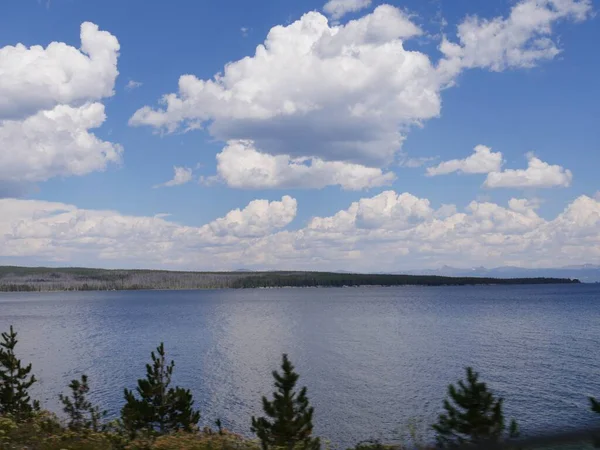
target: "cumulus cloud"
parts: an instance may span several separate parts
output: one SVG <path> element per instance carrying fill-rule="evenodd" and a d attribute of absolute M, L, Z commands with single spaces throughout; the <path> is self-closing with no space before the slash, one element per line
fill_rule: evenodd
<path fill-rule="evenodd" d="M 212 267 L 209 255 L 213 252 L 223 256 L 223 260 L 214 262 L 223 264 L 229 253 L 243 255 L 243 250 L 255 240 L 289 224 L 296 214 L 296 200 L 285 195 L 280 201 L 255 200 L 243 209 L 231 211 L 225 216 L 200 227 L 186 227 L 165 220 L 165 215 L 150 217 L 128 216 L 112 211 L 78 209 L 74 205 L 34 200 L 0 199 L 0 210 L 4 211 L 0 218 L 0 256 L 33 256 L 39 259 L 73 261 L 83 258 L 103 261 L 115 259 L 121 261 L 133 260 L 140 264 L 152 263 L 161 264 L 162 259 L 167 265 L 185 261 L 189 262 L 204 260 L 205 267 Z M 205 249 L 201 257 L 199 249 Z"/>
<path fill-rule="evenodd" d="M 53 42 L 46 47 L 34 46 L 28 48 L 21 44 L 0 48 L 0 183 L 19 184 L 43 181 L 57 176 L 83 175 L 94 171 L 103 170 L 111 163 L 119 163 L 123 149 L 120 145 L 102 140 L 90 131 L 101 126 L 106 119 L 104 105 L 96 100 L 113 95 L 115 78 L 118 74 L 117 63 L 119 44 L 116 38 L 93 23 L 86 22 L 81 25 L 81 45 L 80 49 L 58 42 Z"/>
<path fill-rule="evenodd" d="M 119 48 L 118 40 L 108 32 L 99 30 L 98 25 L 85 21 L 81 26 L 81 47 L 78 49 L 61 42 L 53 42 L 45 48 L 38 46 L 27 47 L 21 44 L 0 48 L 0 119 L 21 119 L 42 110 L 49 110 L 60 104 L 76 105 L 110 96 L 114 94 L 114 83 L 118 74 L 117 63 Z"/>
<path fill-rule="evenodd" d="M 531 199 L 519 199 L 513 198 L 509 200 L 509 208 L 514 211 L 524 214 L 531 214 L 535 210 L 539 208 L 541 203 L 541 200 L 535 198 Z"/>
<path fill-rule="evenodd" d="M 341 25 L 333 25 L 320 13 L 311 11 L 287 26 L 274 26 L 253 55 L 229 63 L 213 79 L 201 79 L 189 74 L 180 77 L 177 91 L 163 96 L 158 107 L 145 106 L 136 111 L 128 123 L 133 126 L 148 125 L 163 132 L 206 128 L 212 137 L 224 142 L 235 140 L 250 141 L 255 149 L 262 154 L 307 158 L 358 164 L 373 168 L 385 168 L 394 161 L 410 128 L 440 115 L 442 90 L 452 84 L 463 70 L 476 67 L 499 70 L 511 67 L 528 67 L 557 54 L 558 49 L 552 41 L 552 26 L 560 20 L 581 21 L 590 15 L 590 0 L 522 0 L 512 8 L 509 16 L 486 19 L 470 16 L 458 26 L 457 43 L 445 38 L 440 46 L 443 56 L 435 65 L 425 53 L 405 49 L 405 41 L 423 33 L 402 10 L 389 5 L 380 5 L 371 13 Z M 362 2 L 333 2 L 328 3 L 327 10 L 331 14 Z"/>
<path fill-rule="evenodd" d="M 215 270 L 235 268 L 241 266 L 258 269 L 288 269 L 386 271 L 432 267 L 446 264 L 466 266 L 487 265 L 550 266 L 600 262 L 600 201 L 587 196 L 578 197 L 553 219 L 545 219 L 536 213 L 537 201 L 512 198 L 506 206 L 484 201 L 472 201 L 464 209 L 445 204 L 435 209 L 428 200 L 409 193 L 386 192 L 362 199 L 330 216 L 312 218 L 305 227 L 294 230 L 285 229 L 296 216 L 297 206 L 295 199 L 285 196 L 279 201 L 256 200 L 200 227 L 189 227 L 167 220 L 167 216 L 142 217 L 122 215 L 114 211 L 100 211 L 80 209 L 72 205 L 32 200 L 0 199 L 0 257 L 34 257 L 39 261 L 62 261 L 66 264 L 123 265 Z"/>
<path fill-rule="evenodd" d="M 373 0 L 329 0 L 323 7 L 323 11 L 335 20 L 339 20 L 341 18 L 345 15 L 352 12 L 356 12 L 369 7 Z"/>
<path fill-rule="evenodd" d="M 254 237 L 258 237 L 263 236 L 272 230 L 284 227 L 290 223 L 296 215 L 297 207 L 296 199 L 286 195 L 282 197 L 280 202 L 270 202 L 266 200 L 255 200 L 251 202 L 242 210 L 238 209 L 229 212 L 225 217 L 218 219 L 205 226 L 217 236 Z"/>
<path fill-rule="evenodd" d="M 566 261 L 598 261 L 600 257 L 600 234 L 594 227 L 600 226 L 600 203 L 586 196 L 579 197 L 554 219 L 547 221 L 537 215 L 533 204 L 521 199 L 511 199 L 509 209 L 490 202 L 471 202 L 463 212 L 457 212 L 451 207 L 440 207 L 441 212 L 432 210 L 426 199 L 419 199 L 409 194 L 398 195 L 390 192 L 368 199 L 364 199 L 330 217 L 316 218 L 294 238 L 303 242 L 296 247 L 304 249 L 318 244 L 313 253 L 318 252 L 321 258 L 347 262 L 346 269 L 377 270 L 382 267 L 392 270 L 448 264 L 469 266 L 482 264 L 505 265 L 557 265 L 553 258 L 560 256 L 562 265 Z M 354 256 L 349 262 L 344 259 L 337 260 L 341 249 Z M 369 206 L 367 218 L 375 217 L 376 221 L 365 221 L 365 201 Z"/>
<path fill-rule="evenodd" d="M 90 103 L 77 108 L 64 105 L 55 106 L 52 110 L 42 111 L 23 120 L 5 120 L 0 123 L 0 180 L 16 182 L 32 182 L 43 181 L 56 176 L 81 175 L 104 169 L 110 163 L 119 163 L 123 147 L 101 140 L 88 130 L 101 126 L 105 119 L 104 106 L 99 103 Z"/>
<path fill-rule="evenodd" d="M 384 172 L 380 169 L 367 167 L 362 165 L 335 161 L 324 161 L 318 158 L 292 158 L 288 155 L 272 155 L 257 151 L 249 141 L 230 141 L 226 147 L 217 156 L 217 167 L 218 179 L 224 181 L 229 187 L 253 189 L 276 188 L 322 188 L 329 185 L 338 185 L 347 190 L 359 190 L 367 188 L 378 187 L 391 184 L 395 179 L 395 175 L 390 172 Z"/>
<path fill-rule="evenodd" d="M 191 181 L 193 177 L 192 173 L 193 173 L 192 169 L 184 167 L 174 166 L 174 178 L 164 183 L 158 184 L 154 186 L 155 188 L 162 187 L 171 187 L 180 185 L 185 184 Z"/>
<path fill-rule="evenodd" d="M 148 125 L 169 132 L 206 125 L 213 136 L 223 141 L 243 139 L 252 141 L 257 150 L 274 155 L 289 155 L 293 157 L 314 157 L 329 161 L 344 161 L 378 168 L 392 161 L 403 140 L 400 129 L 438 115 L 440 107 L 439 88 L 431 62 L 425 54 L 404 49 L 403 41 L 422 32 L 402 11 L 388 5 L 381 5 L 371 14 L 339 26 L 330 26 L 325 16 L 315 12 L 307 13 L 299 20 L 287 26 L 277 26 L 271 29 L 264 44 L 257 47 L 255 55 L 227 64 L 223 73 L 210 80 L 203 80 L 191 75 L 183 75 L 179 81 L 179 92 L 163 96 L 163 108 L 155 109 L 148 106 L 139 109 L 130 119 L 130 125 Z"/>
<path fill-rule="evenodd" d="M 485 181 L 484 186 L 488 188 L 537 188 L 566 187 L 570 186 L 572 179 L 572 175 L 571 171 L 558 165 L 551 165 L 541 160 L 531 153 L 527 155 L 528 161 L 528 165 L 527 169 L 507 169 L 501 172 L 497 171 L 489 173 Z"/>
<path fill-rule="evenodd" d="M 406 228 L 413 226 L 432 217 L 434 212 L 427 199 L 422 199 L 408 193 L 397 194 L 393 191 L 386 191 L 372 198 L 362 199 L 356 203 L 356 215 L 355 222 L 357 227 L 364 228 L 378 229 L 391 227 L 395 229 Z"/>
<path fill-rule="evenodd" d="M 531 68 L 541 61 L 554 58 L 561 50 L 552 39 L 552 27 L 556 22 L 567 19 L 577 22 L 587 19 L 592 13 L 592 0 L 522 0 L 513 6 L 507 18 L 497 17 L 489 20 L 474 16 L 467 17 L 457 28 L 458 44 L 444 38 L 439 48 L 444 56 L 440 63 L 440 70 L 451 79 L 457 73 L 466 68 L 485 68 L 495 71 L 500 71 L 510 68 Z"/>
<path fill-rule="evenodd" d="M 477 145 L 474 149 L 474 153 L 470 156 L 464 159 L 456 159 L 443 162 L 436 166 L 427 168 L 426 172 L 428 176 L 442 175 L 457 172 L 469 174 L 477 174 L 495 172 L 500 171 L 503 163 L 502 153 L 498 152 L 492 152 L 490 147 L 482 145 Z"/>

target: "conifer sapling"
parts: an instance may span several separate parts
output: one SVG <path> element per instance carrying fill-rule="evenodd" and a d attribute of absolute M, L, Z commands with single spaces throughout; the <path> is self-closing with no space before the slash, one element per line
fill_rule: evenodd
<path fill-rule="evenodd" d="M 196 426 L 200 418 L 200 412 L 193 409 L 194 400 L 190 391 L 179 387 L 170 387 L 174 366 L 174 360 L 167 364 L 165 354 L 164 346 L 162 342 L 155 351 L 151 353 L 152 363 L 146 366 L 146 379 L 138 379 L 138 385 L 135 391 L 139 395 L 138 399 L 133 391 L 125 389 L 124 393 L 126 403 L 122 409 L 121 416 L 124 426 L 133 434 L 139 431 L 144 430 L 153 433 L 163 434 L 178 430 L 191 431 Z"/>
<path fill-rule="evenodd" d="M 87 430 L 100 431 L 102 428 L 101 419 L 107 415 L 106 411 L 100 411 L 97 406 L 93 406 L 87 397 L 89 391 L 88 378 L 84 373 L 80 380 L 74 379 L 69 385 L 72 398 L 65 396 L 61 394 L 59 397 L 63 405 L 63 410 L 69 417 L 68 427 L 72 430 L 76 431 Z"/>
<path fill-rule="evenodd" d="M 0 343 L 0 414 L 10 414 L 18 420 L 24 419 L 28 417 L 35 411 L 39 410 L 39 402 L 35 401 L 32 402 L 28 391 L 31 386 L 37 381 L 34 375 L 30 375 L 32 367 L 31 363 L 23 368 L 21 361 L 15 356 L 15 347 L 18 342 L 17 334 L 11 325 L 10 330 L 1 334 L 2 341 Z"/>
<path fill-rule="evenodd" d="M 320 448 L 320 439 L 311 437 L 313 429 L 312 419 L 314 410 L 310 405 L 306 394 L 307 388 L 303 387 L 299 392 L 295 392 L 295 386 L 299 376 L 294 369 L 286 354 L 284 354 L 281 368 L 282 372 L 273 371 L 272 375 L 275 380 L 274 386 L 278 389 L 273 393 L 273 400 L 269 401 L 266 397 L 262 397 L 263 410 L 267 417 L 252 418 L 252 430 L 258 437 L 264 450 L 276 447 L 282 447 L 290 449 L 297 448 L 315 450 Z"/>
<path fill-rule="evenodd" d="M 448 388 L 449 399 L 444 400 L 445 413 L 440 414 L 438 421 L 433 427 L 436 432 L 436 439 L 438 447 L 445 448 L 484 442 L 497 442 L 505 436 L 506 429 L 503 411 L 503 399 L 495 397 L 487 388 L 486 384 L 478 380 L 478 374 L 469 366 L 466 370 L 466 382 L 462 380 L 458 382 L 458 388 L 451 384 Z M 518 428 L 516 422 L 512 420 L 506 437 L 513 438 L 518 436 Z"/>

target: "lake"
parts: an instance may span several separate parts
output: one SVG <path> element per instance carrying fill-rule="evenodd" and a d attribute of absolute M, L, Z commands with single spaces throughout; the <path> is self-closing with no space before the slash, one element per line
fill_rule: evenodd
<path fill-rule="evenodd" d="M 441 409 L 448 384 L 462 377 L 466 365 L 472 365 L 495 392 L 504 397 L 506 415 L 517 419 L 525 433 L 579 427 L 595 420 L 589 410 L 588 395 L 600 396 L 600 285 L 519 286 L 265 289 L 245 290 L 11 293 L 0 295 L 0 331 L 13 324 L 19 333 L 18 355 L 32 365 L 39 382 L 33 392 L 46 408 L 59 412 L 58 393 L 65 392 L 69 381 L 83 372 L 89 375 L 93 399 L 115 416 L 122 405 L 123 387 L 134 387 L 137 379 L 144 376 L 150 352 L 163 340 L 169 357 L 175 359 L 175 382 L 192 390 L 202 413 L 202 423 L 211 424 L 219 417 L 228 428 L 247 435 L 252 414 L 260 414 L 261 395 L 272 392 L 271 371 L 279 366 L 282 352 L 288 353 L 315 409 L 315 432 L 342 447 L 366 438 L 394 439 L 411 420 L 418 420 L 424 426 L 434 421 Z"/>

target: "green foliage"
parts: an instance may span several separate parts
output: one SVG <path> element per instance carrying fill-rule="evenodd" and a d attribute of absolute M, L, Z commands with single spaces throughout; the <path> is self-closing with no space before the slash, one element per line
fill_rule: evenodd
<path fill-rule="evenodd" d="M 545 278 L 522 278 L 508 279 L 473 277 L 455 277 L 420 275 L 369 274 L 314 272 L 252 272 L 232 280 L 231 287 L 236 288 L 297 287 L 315 287 L 319 286 L 330 287 L 357 286 L 393 286 L 416 285 L 438 286 L 506 284 L 508 285 L 519 284 L 575 283 L 580 282 L 576 280 Z"/>
<path fill-rule="evenodd" d="M 218 434 L 209 432 L 193 433 L 178 432 L 170 435 L 159 436 L 155 439 L 147 439 L 142 438 L 133 441 L 126 446 L 126 450 L 260 450 L 260 446 L 257 442 L 229 432 L 225 432 Z"/>
<path fill-rule="evenodd" d="M 101 419 L 107 415 L 106 411 L 100 411 L 97 406 L 93 406 L 87 397 L 89 390 L 88 380 L 87 376 L 83 373 L 81 380 L 73 379 L 69 385 L 71 392 L 71 398 L 61 394 L 59 397 L 63 405 L 63 410 L 69 418 L 68 426 L 71 430 L 78 431 L 86 430 L 99 431 L 102 429 Z"/>
<path fill-rule="evenodd" d="M 301 388 L 300 392 L 296 392 L 295 388 L 299 375 L 294 372 L 294 367 L 284 353 L 281 367 L 282 373 L 273 370 L 272 376 L 276 379 L 274 385 L 277 389 L 273 394 L 273 400 L 269 401 L 266 397 L 262 397 L 263 410 L 267 417 L 252 418 L 252 430 L 258 437 L 264 450 L 277 447 L 291 449 L 295 448 L 312 449 L 320 449 L 320 439 L 311 437 L 313 429 L 312 419 L 314 410 L 309 404 L 306 394 L 306 387 Z"/>
<path fill-rule="evenodd" d="M 32 402 L 28 392 L 29 388 L 37 381 L 33 375 L 30 375 L 32 367 L 31 364 L 24 367 L 21 362 L 16 356 L 15 351 L 16 344 L 18 343 L 17 334 L 11 325 L 9 332 L 3 332 L 1 336 L 3 341 L 0 344 L 0 414 L 10 414 L 18 420 L 26 419 L 33 412 L 39 410 L 39 404 L 36 400 Z"/>
<path fill-rule="evenodd" d="M 469 366 L 466 370 L 466 383 L 462 380 L 458 382 L 458 388 L 451 384 L 448 388 L 449 399 L 444 400 L 445 413 L 440 415 L 437 424 L 432 426 L 436 433 L 436 439 L 439 447 L 445 448 L 488 441 L 497 442 L 505 436 L 506 428 L 502 407 L 503 399 L 495 397 L 487 388 L 486 384 L 478 381 L 478 374 Z M 518 437 L 518 428 L 514 419 L 509 425 L 508 437 Z"/>
<path fill-rule="evenodd" d="M 200 412 L 193 409 L 193 397 L 189 390 L 178 387 L 170 387 L 174 364 L 173 360 L 167 366 L 163 342 L 151 354 L 152 363 L 146 366 L 146 379 L 138 379 L 138 385 L 136 389 L 139 399 L 135 396 L 134 392 L 127 389 L 124 390 L 125 404 L 121 412 L 122 421 L 125 428 L 133 435 L 140 431 L 145 431 L 151 434 L 163 434 L 179 430 L 190 431 L 196 426 L 200 418 Z"/>
<path fill-rule="evenodd" d="M 58 417 L 46 411 L 33 412 L 27 419 L 18 422 L 9 417 L 0 417 L 0 449 L 60 450 L 119 450 L 125 447 L 125 441 L 121 440 L 114 432 L 107 430 L 100 432 L 89 431 L 79 432 L 62 427 Z"/>

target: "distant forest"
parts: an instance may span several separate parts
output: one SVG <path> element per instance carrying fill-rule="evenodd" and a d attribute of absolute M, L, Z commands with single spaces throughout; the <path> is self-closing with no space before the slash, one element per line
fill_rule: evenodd
<path fill-rule="evenodd" d="M 398 286 L 411 285 L 434 286 L 469 285 L 484 285 L 501 284 L 505 285 L 524 284 L 578 283 L 579 280 L 552 278 L 513 278 L 507 279 L 475 277 L 454 277 L 419 275 L 397 275 L 286 271 L 258 272 L 184 272 L 153 270 L 114 270 L 83 268 L 56 268 L 34 267 L 0 266 L 0 291 L 8 292 L 23 291 L 74 291 L 97 290 L 162 290 L 242 288 L 312 287 L 381 286 Z"/>

